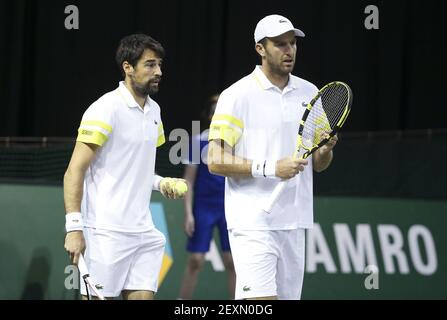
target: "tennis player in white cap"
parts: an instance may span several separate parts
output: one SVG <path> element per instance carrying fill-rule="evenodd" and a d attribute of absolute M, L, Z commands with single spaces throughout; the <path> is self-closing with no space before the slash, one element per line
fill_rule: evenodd
<path fill-rule="evenodd" d="M 297 39 L 305 36 L 302 31 L 294 27 L 290 20 L 280 15 L 269 15 L 258 22 L 254 34 L 255 48 L 262 61 L 262 65 L 255 68 L 253 72 L 226 89 L 220 96 L 210 128 L 208 161 L 210 172 L 226 176 L 225 208 L 231 248 L 237 277 L 235 299 L 300 299 L 305 266 L 305 229 L 313 227 L 313 170 L 320 172 L 326 169 L 332 161 L 332 149 L 336 143 L 336 137 L 306 160 L 291 158 L 294 152 L 299 123 L 307 104 L 318 90 L 315 85 L 291 74 L 294 69 L 297 49 Z M 269 214 L 263 211 L 263 206 L 281 179 L 289 180 L 286 188 Z"/>

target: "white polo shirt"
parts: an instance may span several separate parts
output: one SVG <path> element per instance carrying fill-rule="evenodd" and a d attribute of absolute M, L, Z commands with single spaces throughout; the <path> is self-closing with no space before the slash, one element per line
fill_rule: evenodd
<path fill-rule="evenodd" d="M 85 226 L 103 229 L 125 232 L 143 232 L 154 228 L 149 206 L 154 176 L 156 148 L 165 142 L 163 127 L 160 115 L 160 106 L 148 96 L 143 112 L 122 81 L 117 89 L 102 96 L 85 111 L 78 132 L 77 141 L 96 144 L 101 146 L 95 158 L 86 172 L 84 183 L 84 190 L 82 202 L 82 212 Z"/>
<path fill-rule="evenodd" d="M 246 159 L 275 161 L 293 155 L 296 145 L 299 123 L 308 103 L 318 91 L 317 87 L 311 83 L 292 75 L 287 86 L 282 91 L 271 83 L 258 65 L 251 74 L 243 78 L 222 92 L 218 101 L 215 114 L 210 127 L 209 140 L 221 139 L 234 148 L 235 155 Z M 308 157 L 309 164 L 304 172 L 289 181 L 286 188 L 269 215 L 262 210 L 280 179 L 248 178 L 226 178 L 225 206 L 228 229 L 255 230 L 283 230 L 301 228 L 311 228 L 313 224 L 313 182 L 312 157 Z"/>

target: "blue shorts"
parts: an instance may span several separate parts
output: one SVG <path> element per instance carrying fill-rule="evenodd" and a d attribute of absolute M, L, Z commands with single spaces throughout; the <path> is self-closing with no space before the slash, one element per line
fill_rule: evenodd
<path fill-rule="evenodd" d="M 192 253 L 205 253 L 209 251 L 210 247 L 210 243 L 213 237 L 214 225 L 218 228 L 220 237 L 221 249 L 224 252 L 230 252 L 230 247 L 227 226 L 225 216 L 224 203 L 209 203 L 200 200 L 195 202 L 193 212 L 195 220 L 195 230 L 192 237 L 188 239 L 187 250 Z"/>

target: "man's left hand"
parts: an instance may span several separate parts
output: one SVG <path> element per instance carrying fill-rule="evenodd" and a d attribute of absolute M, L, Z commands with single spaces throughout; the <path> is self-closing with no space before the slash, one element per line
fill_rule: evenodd
<path fill-rule="evenodd" d="M 183 198 L 188 189 L 186 180 L 178 178 L 163 178 L 160 182 L 160 191 L 166 199 L 179 199 Z"/>
<path fill-rule="evenodd" d="M 321 155 L 325 155 L 329 153 L 334 148 L 338 141 L 338 136 L 336 135 L 334 135 L 326 144 L 319 149 Z M 323 134 L 325 134 L 324 132 Z"/>

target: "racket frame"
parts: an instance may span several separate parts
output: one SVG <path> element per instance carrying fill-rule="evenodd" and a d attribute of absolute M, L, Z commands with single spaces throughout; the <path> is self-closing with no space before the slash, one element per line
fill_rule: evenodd
<path fill-rule="evenodd" d="M 306 151 L 301 157 L 302 159 L 306 159 L 313 153 L 328 142 L 332 137 L 336 135 L 344 124 L 350 112 L 352 103 L 352 91 L 350 87 L 345 83 L 340 81 L 334 81 L 324 86 L 317 94 L 308 104 L 302 118 L 298 131 L 298 135 L 296 147 L 296 150 L 294 154 L 294 158 L 296 158 L 303 147 Z M 308 117 L 312 109 L 315 104 L 321 97 L 326 89 L 334 85 L 342 85 L 347 89 L 348 93 L 348 101 L 343 113 L 339 120 L 330 133 L 328 133 L 328 136 L 317 144 L 314 144 L 311 148 L 307 148 L 302 142 L 302 135 L 304 131 L 304 127 Z"/>

